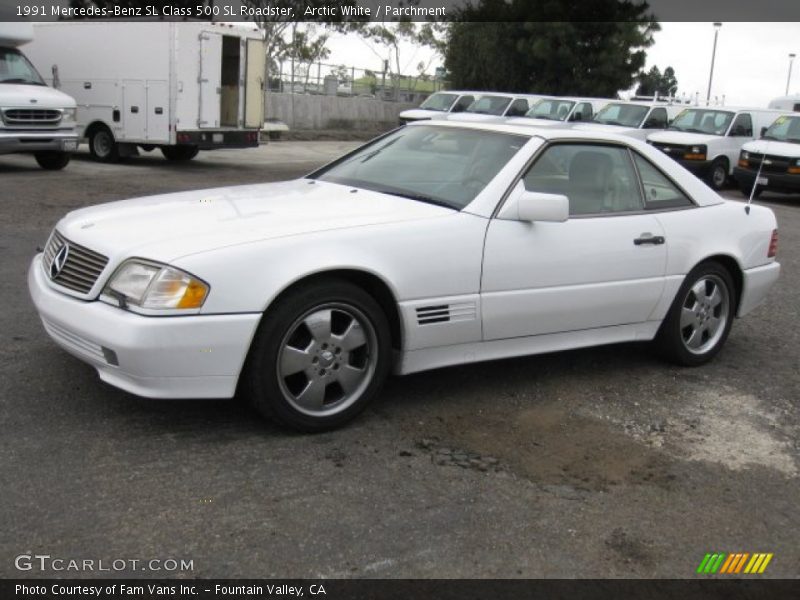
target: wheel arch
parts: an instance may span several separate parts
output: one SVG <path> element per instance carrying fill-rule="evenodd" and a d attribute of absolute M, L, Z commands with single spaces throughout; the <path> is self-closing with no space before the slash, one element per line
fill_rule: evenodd
<path fill-rule="evenodd" d="M 93 133 L 99 128 L 104 127 L 110 131 L 113 136 L 113 130 L 111 126 L 102 119 L 95 119 L 88 124 L 84 129 L 83 134 L 83 138 L 88 140 Z"/>
<path fill-rule="evenodd" d="M 404 335 L 402 321 L 396 296 L 387 282 L 382 278 L 373 272 L 357 268 L 334 268 L 306 274 L 288 283 L 275 294 L 264 309 L 264 314 L 280 298 L 294 290 L 310 283 L 325 279 L 341 279 L 349 282 L 359 287 L 372 296 L 384 311 L 390 326 L 392 348 L 396 350 L 402 350 Z"/>
<path fill-rule="evenodd" d="M 728 271 L 734 283 L 735 304 L 732 311 L 733 316 L 737 312 L 743 290 L 744 280 L 744 275 L 742 267 L 736 258 L 728 254 L 715 254 L 706 257 L 693 266 L 690 272 L 702 264 L 714 262 L 720 265 Z"/>

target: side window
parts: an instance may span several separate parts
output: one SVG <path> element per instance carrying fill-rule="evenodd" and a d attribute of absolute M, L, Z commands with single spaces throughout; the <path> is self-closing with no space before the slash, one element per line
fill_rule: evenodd
<path fill-rule="evenodd" d="M 590 103 L 579 103 L 576 108 L 570 117 L 570 121 L 588 121 L 592 119 L 593 115 L 592 107 Z"/>
<path fill-rule="evenodd" d="M 730 136 L 741 137 L 753 137 L 752 119 L 749 113 L 740 113 L 734 121 L 730 131 Z"/>
<path fill-rule="evenodd" d="M 665 108 L 654 108 L 651 112 L 644 124 L 643 128 L 648 129 L 665 129 L 668 124 L 667 112 Z"/>
<path fill-rule="evenodd" d="M 647 210 L 654 210 L 689 206 L 693 204 L 686 195 L 675 186 L 670 180 L 648 161 L 634 152 L 634 161 L 639 172 L 645 194 L 645 202 Z"/>
<path fill-rule="evenodd" d="M 463 112 L 474 100 L 474 96 L 461 96 L 451 109 L 451 112 L 457 113 L 458 112 Z"/>
<path fill-rule="evenodd" d="M 627 150 L 621 147 L 592 144 L 557 144 L 546 148 L 522 179 L 526 190 L 531 191 L 567 195 L 569 202 L 571 215 L 581 215 L 628 212 L 642 210 L 641 195 L 635 171 Z"/>
<path fill-rule="evenodd" d="M 511 105 L 507 111 L 505 116 L 511 117 L 516 116 L 524 116 L 529 109 L 528 102 L 524 99 L 516 99 Z"/>

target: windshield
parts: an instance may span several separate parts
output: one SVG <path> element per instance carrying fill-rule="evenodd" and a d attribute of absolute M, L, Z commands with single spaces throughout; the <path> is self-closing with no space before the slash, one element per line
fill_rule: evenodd
<path fill-rule="evenodd" d="M 600 110 L 595 116 L 593 120 L 595 122 L 610 125 L 639 128 L 651 108 L 647 106 L 618 103 L 612 103 Z"/>
<path fill-rule="evenodd" d="M 420 106 L 421 109 L 446 112 L 449 111 L 455 101 L 459 96 L 455 94 L 439 93 L 435 93 L 427 98 Z"/>
<path fill-rule="evenodd" d="M 46 85 L 35 69 L 23 54 L 16 49 L 8 48 L 0 48 L 0 83 L 15 84 Z"/>
<path fill-rule="evenodd" d="M 484 95 L 469 106 L 465 112 L 502 116 L 512 99 L 507 97 L 499 96 Z"/>
<path fill-rule="evenodd" d="M 708 134 L 721 136 L 725 134 L 733 118 L 734 113 L 725 111 L 702 109 L 686 109 L 677 116 L 668 127 L 669 130 L 683 131 L 687 132 Z"/>
<path fill-rule="evenodd" d="M 576 102 L 572 101 L 551 99 L 543 99 L 536 103 L 525 115 L 527 118 L 537 118 L 558 121 L 565 121 Z"/>
<path fill-rule="evenodd" d="M 793 143 L 800 143 L 800 116 L 795 117 L 781 116 L 770 126 L 762 137 L 762 139 L 775 140 Z"/>
<path fill-rule="evenodd" d="M 473 200 L 529 139 L 525 136 L 487 131 L 425 125 L 405 127 L 361 148 L 337 162 L 312 174 L 310 178 L 398 196 L 460 210 Z"/>

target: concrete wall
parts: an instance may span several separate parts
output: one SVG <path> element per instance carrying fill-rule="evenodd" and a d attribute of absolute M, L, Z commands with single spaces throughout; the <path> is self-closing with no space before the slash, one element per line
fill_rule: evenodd
<path fill-rule="evenodd" d="M 400 102 L 390 102 L 372 98 L 327 96 L 323 95 L 293 94 L 269 92 L 266 99 L 265 118 L 281 120 L 294 130 L 350 129 L 357 130 L 378 130 L 387 129 L 397 126 L 399 113 L 410 108 L 416 108 L 415 104 Z"/>

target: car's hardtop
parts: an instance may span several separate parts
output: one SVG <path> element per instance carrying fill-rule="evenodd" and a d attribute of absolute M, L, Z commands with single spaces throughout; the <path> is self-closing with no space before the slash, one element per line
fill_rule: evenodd
<path fill-rule="evenodd" d="M 599 131 L 566 126 L 562 127 L 538 127 L 534 125 L 520 125 L 503 122 L 482 122 L 448 121 L 424 121 L 411 123 L 406 127 L 431 127 L 465 129 L 512 134 L 531 139 L 537 138 L 542 142 L 610 143 L 627 146 L 641 154 L 682 187 L 698 206 L 709 206 L 721 204 L 726 201 L 699 179 L 688 175 L 684 168 L 670 158 L 665 158 L 663 153 L 645 142 L 625 135 L 604 131 Z"/>

